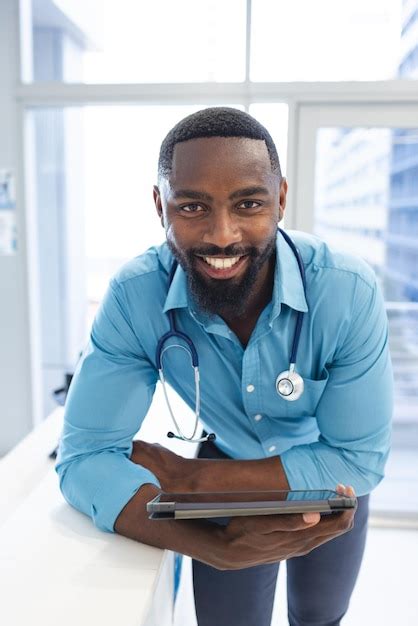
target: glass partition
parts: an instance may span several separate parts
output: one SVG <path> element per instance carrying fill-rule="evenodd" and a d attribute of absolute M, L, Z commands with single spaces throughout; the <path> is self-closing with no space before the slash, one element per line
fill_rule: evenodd
<path fill-rule="evenodd" d="M 318 129 L 316 150 L 314 232 L 336 248 L 360 255 L 371 265 L 376 273 L 384 294 L 389 322 L 389 339 L 395 379 L 395 399 L 393 449 L 388 466 L 388 477 L 373 495 L 374 508 L 418 513 L 418 458 L 416 451 L 418 444 L 418 128 L 327 127 Z"/>

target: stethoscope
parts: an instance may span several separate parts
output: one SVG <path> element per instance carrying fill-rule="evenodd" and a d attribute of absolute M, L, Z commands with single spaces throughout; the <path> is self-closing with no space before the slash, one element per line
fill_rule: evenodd
<path fill-rule="evenodd" d="M 195 438 L 200 416 L 200 378 L 198 354 L 191 338 L 184 333 L 177 330 L 173 310 L 168 310 L 170 330 L 161 337 L 156 348 L 156 363 L 165 398 L 170 415 L 177 431 L 177 435 L 171 431 L 166 434 L 170 438 L 174 438 L 193 443 L 200 443 L 206 441 L 213 441 L 217 438 L 214 432 L 200 438 Z M 167 392 L 165 379 L 163 371 L 163 355 L 171 348 L 181 348 L 189 354 L 194 372 L 195 390 L 195 423 L 192 435 L 188 437 L 183 434 L 173 413 Z M 300 398 L 304 390 L 303 378 L 296 371 L 296 361 L 304 313 L 298 310 L 288 370 L 281 372 L 277 377 L 275 382 L 276 390 L 280 397 L 287 401 L 294 401 Z M 283 230 L 279 228 L 281 234 L 290 247 L 297 261 L 303 285 L 304 292 L 306 298 L 306 278 L 302 259 L 298 250 L 292 240 Z M 177 268 L 176 260 L 172 266 L 169 276 L 168 286 L 170 286 Z M 173 338 L 183 341 L 185 345 L 177 343 L 164 346 L 168 340 Z"/>

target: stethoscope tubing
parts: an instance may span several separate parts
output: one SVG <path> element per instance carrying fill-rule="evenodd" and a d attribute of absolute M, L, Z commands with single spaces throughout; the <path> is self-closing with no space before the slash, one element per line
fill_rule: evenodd
<path fill-rule="evenodd" d="M 176 329 L 174 310 L 169 310 L 168 315 L 170 329 L 159 340 L 156 347 L 156 363 L 165 398 L 169 412 L 178 434 L 178 436 L 169 431 L 168 436 L 190 442 L 213 441 L 216 437 L 215 433 L 211 433 L 205 437 L 195 439 L 200 415 L 200 379 L 198 354 L 191 337 Z M 189 353 L 194 371 L 195 376 L 195 424 L 192 435 L 188 437 L 183 434 L 172 410 L 167 393 L 162 361 L 164 353 L 168 348 L 179 347 L 187 350 L 183 345 L 175 344 L 164 348 L 164 344 L 169 340 L 174 338 L 185 342 L 189 349 Z M 278 394 L 288 400 L 298 399 L 303 392 L 303 379 L 296 373 L 295 368 L 304 315 L 304 311 L 298 311 L 291 351 L 289 368 L 288 372 L 283 372 L 277 376 L 276 387 Z M 303 285 L 304 293 L 306 299 L 306 277 L 303 263 L 300 253 L 290 237 L 282 229 L 277 228 L 291 249 L 296 259 Z M 284 381 L 288 382 L 293 390 L 299 388 L 299 392 L 295 393 L 294 397 L 286 396 L 279 391 L 279 383 Z M 168 287 L 170 287 L 177 268 L 177 261 L 174 261 L 169 274 Z"/>
<path fill-rule="evenodd" d="M 295 364 L 296 362 L 298 349 L 302 326 L 304 315 L 303 311 L 298 311 L 295 329 L 290 358 L 290 363 Z M 286 232 L 279 228 L 279 231 L 292 250 L 297 261 L 301 278 L 302 280 L 305 297 L 306 297 L 306 278 L 304 266 L 299 252 L 295 245 L 291 239 Z"/>

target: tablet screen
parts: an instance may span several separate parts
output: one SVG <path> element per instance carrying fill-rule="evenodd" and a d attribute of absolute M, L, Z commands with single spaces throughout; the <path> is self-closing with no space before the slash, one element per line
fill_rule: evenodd
<path fill-rule="evenodd" d="M 159 502 L 196 503 L 205 503 L 240 502 L 271 502 L 288 500 L 297 501 L 326 500 L 342 496 L 336 492 L 331 490 L 302 490 L 290 491 L 272 490 L 274 491 L 254 492 L 211 492 L 189 493 L 162 493 L 159 498 Z"/>

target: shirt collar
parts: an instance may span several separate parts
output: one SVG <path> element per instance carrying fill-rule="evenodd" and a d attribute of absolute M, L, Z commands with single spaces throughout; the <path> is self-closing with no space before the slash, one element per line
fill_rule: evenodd
<path fill-rule="evenodd" d="M 304 292 L 303 284 L 296 258 L 290 247 L 284 239 L 282 235 L 278 231 L 276 242 L 276 260 L 270 322 L 279 315 L 282 303 L 298 311 L 307 312 L 308 308 Z M 163 311 L 165 313 L 169 310 L 179 308 L 188 308 L 192 303 L 188 293 L 187 277 L 182 267 L 178 265 L 168 291 Z"/>
<path fill-rule="evenodd" d="M 169 287 L 164 307 L 163 309 L 164 313 L 172 309 L 181 308 L 185 308 L 189 306 L 187 279 L 186 275 L 182 267 L 178 264 L 172 281 Z M 168 270 L 170 273 L 171 265 Z M 174 258 L 171 262 L 174 263 Z"/>
<path fill-rule="evenodd" d="M 295 310 L 303 312 L 307 312 L 308 308 L 304 291 L 303 283 L 298 264 L 295 254 L 278 230 L 276 242 L 276 261 L 272 302 L 272 308 L 270 318 L 270 323 L 279 315 L 282 303 Z"/>

